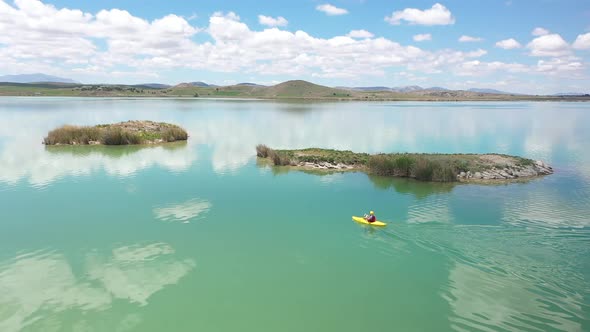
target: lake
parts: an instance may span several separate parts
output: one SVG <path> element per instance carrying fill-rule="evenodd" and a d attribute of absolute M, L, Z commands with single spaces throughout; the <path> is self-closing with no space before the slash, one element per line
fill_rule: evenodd
<path fill-rule="evenodd" d="M 466 102 L 447 103 L 379 102 L 311 103 L 243 100 L 62 98 L 0 98 L 0 331 L 518 331 L 590 331 L 590 103 Z M 370 176 L 363 173 L 311 174 L 271 167 L 255 159 L 255 146 L 261 142 L 275 148 L 335 148 L 360 152 L 497 153 L 512 154 L 544 161 L 554 167 L 555 174 L 526 182 L 494 185 L 428 183 Z M 40 143 L 47 131 L 64 124 L 92 125 L 135 119 L 171 122 L 185 127 L 191 136 L 186 143 L 144 147 L 46 147 Z M 354 223 L 350 217 L 371 211 L 390 225 L 382 230 Z"/>

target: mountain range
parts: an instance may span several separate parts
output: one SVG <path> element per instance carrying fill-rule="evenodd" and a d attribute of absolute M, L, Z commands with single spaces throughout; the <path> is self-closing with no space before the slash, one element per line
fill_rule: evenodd
<path fill-rule="evenodd" d="M 431 87 L 425 88 L 418 86 L 411 86 L 389 87 L 382 86 L 362 87 L 348 87 L 340 86 L 335 88 L 353 91 L 384 91 L 404 93 L 412 92 L 425 91 L 437 92 L 448 91 L 453 91 L 447 88 L 439 87 Z M 471 88 L 464 91 L 467 91 L 476 93 L 497 94 L 514 94 L 516 93 L 507 92 L 493 89 L 477 88 Z"/>
<path fill-rule="evenodd" d="M 429 87 L 425 88 L 417 85 L 399 86 L 395 87 L 379 86 L 359 86 L 355 87 L 339 86 L 329 89 L 340 90 L 331 93 L 336 95 L 348 92 L 353 93 L 392 93 L 426 95 L 434 95 L 438 94 L 451 95 L 470 93 L 471 94 L 515 95 L 521 95 L 521 94 L 485 88 L 471 88 L 463 90 L 453 90 L 442 87 Z M 258 89 L 263 88 L 272 88 L 273 86 L 268 86 L 247 82 L 226 86 L 222 86 L 199 81 L 196 81 L 172 85 L 160 83 L 148 83 L 129 85 L 136 88 L 159 89 L 170 89 L 178 87 L 188 88 L 192 87 L 201 88 L 223 88 L 230 87 Z M 0 82 L 25 84 L 38 83 L 77 84 L 81 85 L 83 84 L 71 79 L 54 76 L 41 73 L 33 74 L 9 75 L 0 76 Z M 585 93 L 559 93 L 552 96 L 583 96 Z M 304 82 L 306 81 L 295 80 L 290 82 L 296 86 L 301 84 L 296 82 Z M 316 91 L 319 87 L 324 88 L 330 88 L 318 85 L 314 85 Z M 121 85 L 119 84 L 101 84 L 106 86 L 111 85 Z M 97 85 L 95 84 L 85 84 L 88 85 Z M 283 83 L 276 85 L 275 86 L 279 86 Z"/>
<path fill-rule="evenodd" d="M 35 74 L 30 74 L 10 75 L 0 76 L 0 82 L 21 83 L 38 83 L 42 82 L 61 83 L 66 83 L 79 84 L 81 83 L 74 80 L 40 73 L 33 73 Z"/>

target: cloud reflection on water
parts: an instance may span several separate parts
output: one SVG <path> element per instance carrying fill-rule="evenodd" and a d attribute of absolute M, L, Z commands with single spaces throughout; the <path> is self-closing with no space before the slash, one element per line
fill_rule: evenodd
<path fill-rule="evenodd" d="M 116 102 L 109 100 L 94 100 L 73 105 L 58 100 L 47 104 L 59 104 L 62 109 L 41 114 L 42 121 L 35 119 L 38 113 L 33 111 L 20 114 L 11 113 L 0 127 L 0 138 L 4 137 L 0 149 L 0 181 L 12 183 L 27 177 L 32 184 L 46 184 L 65 175 L 83 175 L 102 169 L 113 176 L 125 176 L 154 165 L 173 170 L 186 170 L 196 159 L 196 145 L 211 146 L 212 152 L 211 162 L 214 170 L 220 174 L 236 172 L 254 158 L 254 148 L 259 142 L 278 148 L 320 147 L 370 152 L 410 151 L 417 152 L 488 152 L 515 153 L 552 162 L 564 149 L 568 154 L 581 156 L 581 161 L 590 162 L 590 156 L 584 149 L 588 140 L 580 117 L 587 117 L 568 105 L 549 103 L 291 103 L 240 101 L 180 101 L 170 100 L 162 101 L 128 100 Z M 163 148 L 142 149 L 131 155 L 122 155 L 110 158 L 105 156 L 106 152 L 86 155 L 51 154 L 40 147 L 41 137 L 55 124 L 65 121 L 64 116 L 70 123 L 108 123 L 124 118 L 147 118 L 178 123 L 189 130 L 189 144 L 184 149 L 170 150 Z M 163 105 L 174 110 L 167 114 L 160 111 Z M 68 111 L 70 106 L 76 109 L 88 105 L 88 110 Z M 112 111 L 98 111 L 107 103 Z M 566 111 L 555 112 L 553 105 L 558 108 Z M 27 128 L 22 133 L 14 128 Z M 126 113 L 121 107 L 130 108 Z"/>
<path fill-rule="evenodd" d="M 192 219 L 194 219 L 208 212 L 212 206 L 212 205 L 208 200 L 192 199 L 185 202 L 177 204 L 172 204 L 161 207 L 154 208 L 153 211 L 157 219 L 164 221 L 179 221 L 187 223 Z"/>
<path fill-rule="evenodd" d="M 84 273 L 77 272 L 64 255 L 56 251 L 38 251 L 20 255 L 12 260 L 0 263 L 0 327 L 0 331 L 7 332 L 18 331 L 27 326 L 46 320 L 54 314 L 68 310 L 101 311 L 109 308 L 116 297 L 140 305 L 146 305 L 151 295 L 169 285 L 176 283 L 195 267 L 195 261 L 191 259 L 179 259 L 174 256 L 174 249 L 166 243 L 152 243 L 145 245 L 134 245 L 115 248 L 110 255 L 95 250 L 86 254 Z M 59 331 L 66 327 L 58 327 Z"/>
<path fill-rule="evenodd" d="M 64 146 L 48 147 L 40 150 L 38 146 L 28 147 L 16 143 L 8 145 L 0 151 L 0 182 L 15 183 L 25 177 L 34 186 L 45 186 L 56 180 L 65 176 L 87 176 L 102 169 L 109 175 L 119 177 L 125 177 L 133 175 L 139 171 L 156 165 L 175 172 L 186 170 L 190 165 L 196 161 L 197 156 L 195 151 L 186 148 L 186 144 L 165 145 L 142 147 Z"/>
<path fill-rule="evenodd" d="M 587 243 L 590 236 L 590 230 L 580 230 L 574 233 L 568 230 L 513 227 L 508 224 L 497 226 L 480 226 L 439 224 L 428 226 L 414 224 L 400 224 L 385 240 L 381 247 L 399 248 L 401 242 L 436 254 L 437 260 L 444 259 L 448 268 L 448 282 L 441 284 L 439 296 L 448 303 L 453 312 L 449 319 L 452 329 L 457 331 L 490 330 L 530 330 L 545 329 L 549 326 L 559 331 L 583 331 L 583 322 L 589 319 L 584 296 L 590 291 L 584 274 L 585 260 L 590 253 Z M 416 252 L 414 248 L 408 252 Z"/>
<path fill-rule="evenodd" d="M 582 325 L 571 316 L 583 316 L 583 311 L 580 305 L 583 301 L 582 295 L 576 294 L 566 295 L 549 303 L 549 299 L 555 298 L 549 292 L 560 292 L 560 289 L 544 290 L 531 283 L 524 280 L 496 275 L 484 272 L 478 269 L 464 264 L 456 263 L 450 271 L 449 278 L 450 282 L 448 292 L 443 296 L 449 303 L 455 314 L 449 318 L 453 330 L 462 331 L 503 329 L 508 330 L 524 330 L 535 329 L 540 322 L 557 330 L 564 331 L 582 331 Z M 537 293 L 546 293 L 541 296 Z"/>

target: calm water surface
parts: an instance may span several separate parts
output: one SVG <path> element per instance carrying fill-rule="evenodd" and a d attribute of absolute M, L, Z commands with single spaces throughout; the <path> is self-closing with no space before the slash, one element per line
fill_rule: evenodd
<path fill-rule="evenodd" d="M 0 331 L 528 331 L 590 331 L 590 103 L 283 103 L 266 101 L 180 100 L 162 99 L 0 98 Z M 254 146 L 260 142 L 278 148 L 322 147 L 367 152 L 507 153 L 543 160 L 555 167 L 556 174 L 529 182 L 490 186 L 419 183 L 412 180 L 371 177 L 361 173 L 319 175 L 275 169 L 256 162 Z M 40 143 L 48 130 L 63 124 L 99 124 L 133 119 L 148 119 L 181 124 L 191 134 L 187 143 L 150 147 L 45 147 Z M 355 224 L 349 217 L 371 210 L 390 225 L 382 230 Z"/>

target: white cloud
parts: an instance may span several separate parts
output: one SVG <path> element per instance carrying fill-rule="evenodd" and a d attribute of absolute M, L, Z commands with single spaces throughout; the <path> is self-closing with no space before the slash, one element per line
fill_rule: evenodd
<path fill-rule="evenodd" d="M 519 42 L 512 38 L 508 39 L 502 40 L 496 43 L 495 46 L 504 49 L 512 49 L 521 48 L 522 46 Z"/>
<path fill-rule="evenodd" d="M 475 37 L 464 35 L 463 35 L 457 40 L 460 42 L 478 42 L 483 40 L 483 39 L 479 37 Z"/>
<path fill-rule="evenodd" d="M 537 64 L 536 71 L 543 73 L 554 75 L 560 75 L 564 74 L 571 78 L 572 77 L 580 77 L 582 72 L 585 68 L 583 63 L 576 58 L 566 59 L 558 58 L 554 58 L 549 60 L 539 60 Z"/>
<path fill-rule="evenodd" d="M 534 36 L 541 36 L 548 35 L 550 32 L 548 30 L 541 27 L 537 27 L 530 33 Z"/>
<path fill-rule="evenodd" d="M 510 73 L 520 73 L 527 72 L 531 71 L 530 67 L 522 64 L 516 63 L 506 63 L 498 61 L 488 62 L 484 62 L 477 60 L 474 60 L 460 63 L 455 69 L 457 75 L 462 76 L 481 76 L 488 75 L 495 72 L 502 71 Z"/>
<path fill-rule="evenodd" d="M 200 27 L 193 26 L 185 19 L 176 15 L 168 15 L 149 21 L 119 9 L 102 10 L 95 14 L 87 13 L 74 9 L 62 9 L 34 0 L 19 0 L 13 5 L 0 0 L 0 71 L 6 74 L 35 71 L 62 76 L 74 75 L 74 79 L 89 78 L 95 81 L 120 81 L 122 77 L 127 80 L 141 81 L 157 78 L 163 70 L 180 69 L 263 75 L 280 75 L 301 78 L 355 78 L 371 76 L 384 76 L 392 69 L 411 72 L 417 76 L 448 71 L 463 63 L 486 54 L 485 50 L 464 52 L 447 49 L 429 51 L 413 46 L 402 45 L 394 40 L 375 36 L 367 30 L 354 30 L 345 35 L 321 38 L 300 30 L 292 32 L 273 27 L 258 31 L 245 24 L 236 13 L 215 13 L 209 19 L 208 26 Z M 436 3 L 431 9 L 423 10 L 408 9 L 393 14 L 388 19 L 393 25 L 405 22 L 412 24 L 449 24 L 455 21 L 448 8 Z M 565 44 L 554 48 L 545 44 L 553 35 L 544 35 L 528 44 L 532 55 L 556 57 L 572 54 L 568 45 L 557 35 Z M 194 35 L 199 33 L 208 34 L 209 40 L 202 42 L 195 41 Z M 584 38 L 580 37 L 576 47 L 583 47 Z M 425 34 L 415 39 L 427 38 Z M 576 60 L 567 60 L 571 63 L 580 62 Z M 278 22 L 280 17 L 270 18 Z"/>
<path fill-rule="evenodd" d="M 352 30 L 345 36 L 352 38 L 370 38 L 374 37 L 374 34 L 366 30 Z"/>
<path fill-rule="evenodd" d="M 316 10 L 326 13 L 328 15 L 332 16 L 348 14 L 348 10 L 341 8 L 336 7 L 330 4 L 324 4 L 316 6 Z"/>
<path fill-rule="evenodd" d="M 262 25 L 264 25 L 272 27 L 285 26 L 288 24 L 288 20 L 281 16 L 280 16 L 276 18 L 270 17 L 271 16 L 258 15 L 259 23 Z"/>
<path fill-rule="evenodd" d="M 385 17 L 385 21 L 386 21 L 393 25 L 399 25 L 403 19 L 410 24 L 423 25 L 449 25 L 455 23 L 455 19 L 447 8 L 443 4 L 437 3 L 431 7 L 433 8 L 423 10 L 412 8 L 407 8 L 402 11 L 395 11 L 389 16 Z"/>
<path fill-rule="evenodd" d="M 527 46 L 531 51 L 531 56 L 546 56 L 555 57 L 564 56 L 570 54 L 569 44 L 558 34 L 548 34 L 536 38 L 531 41 Z"/>
<path fill-rule="evenodd" d="M 191 21 L 197 19 L 199 16 L 195 13 L 193 12 L 190 16 L 186 17 L 187 22 L 188 21 Z"/>
<path fill-rule="evenodd" d="M 419 42 L 424 41 L 428 41 L 432 40 L 432 38 L 431 34 L 418 34 L 413 36 L 413 40 Z"/>
<path fill-rule="evenodd" d="M 582 34 L 578 35 L 575 41 L 572 46 L 576 49 L 590 49 L 590 33 L 585 33 L 587 34 Z"/>

